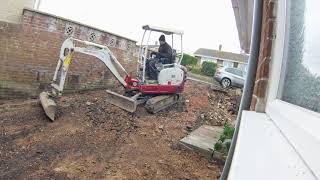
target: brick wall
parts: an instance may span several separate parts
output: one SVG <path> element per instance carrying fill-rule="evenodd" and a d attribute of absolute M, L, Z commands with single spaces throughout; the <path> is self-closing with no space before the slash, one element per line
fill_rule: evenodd
<path fill-rule="evenodd" d="M 63 41 L 69 36 L 84 40 L 89 40 L 100 44 L 107 45 L 128 72 L 136 72 L 137 50 L 136 42 L 127 38 L 69 20 L 44 13 L 28 9 L 23 10 L 22 20 L 20 24 L 16 24 L 0 21 L 0 98 L 5 98 L 35 96 L 52 80 L 53 74 L 58 60 L 60 48 Z M 76 54 L 72 60 L 66 81 L 66 90 L 77 90 L 107 87 L 113 85 L 116 81 L 103 63 L 91 56 Z M 73 29 L 73 31 L 66 32 L 66 28 Z M 94 40 L 89 38 L 95 36 Z"/>
<path fill-rule="evenodd" d="M 265 112 L 266 100 L 267 89 L 269 78 L 269 67 L 271 59 L 271 55 L 272 45 L 274 38 L 275 15 L 274 11 L 276 3 L 276 0 L 264 0 L 263 5 L 262 29 L 261 36 L 260 50 L 258 62 L 257 72 L 255 82 L 254 91 L 251 104 L 251 110 L 259 112 Z"/>

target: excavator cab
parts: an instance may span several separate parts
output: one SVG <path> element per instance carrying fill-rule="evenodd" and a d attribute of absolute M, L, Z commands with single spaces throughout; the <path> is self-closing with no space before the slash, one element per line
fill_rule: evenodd
<path fill-rule="evenodd" d="M 139 53 L 137 66 L 137 78 L 142 82 L 147 84 L 151 83 L 156 84 L 154 83 L 159 83 L 159 79 L 164 77 L 159 76 L 161 71 L 166 68 L 171 68 L 177 66 L 179 66 L 183 57 L 182 40 L 183 35 L 183 31 L 164 28 L 146 25 L 142 27 L 144 31 L 139 47 Z M 160 35 L 165 35 L 167 43 L 171 46 L 172 52 L 170 58 L 162 58 L 156 59 L 156 62 L 154 66 L 156 70 L 151 70 L 156 74 L 156 78 L 151 78 L 148 74 L 150 66 L 148 66 L 149 62 L 157 58 L 150 55 L 154 52 L 158 52 L 159 45 L 158 41 L 157 41 Z"/>

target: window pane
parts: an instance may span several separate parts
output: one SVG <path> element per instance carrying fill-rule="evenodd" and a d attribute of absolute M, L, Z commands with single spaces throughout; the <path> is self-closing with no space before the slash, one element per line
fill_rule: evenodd
<path fill-rule="evenodd" d="M 320 13 L 319 8 L 320 4 L 320 0 L 290 0 L 290 20 L 288 44 L 287 61 L 282 96 L 282 100 L 320 113 L 320 20 L 319 22 Z"/>
<path fill-rule="evenodd" d="M 234 69 L 230 68 L 227 68 L 226 71 L 230 73 L 235 74 L 235 73 Z"/>
<path fill-rule="evenodd" d="M 226 68 L 225 71 L 231 73 L 232 70 L 230 68 Z"/>
<path fill-rule="evenodd" d="M 240 64 L 240 67 L 239 68 L 244 72 L 248 71 L 247 70 L 247 65 L 245 64 Z"/>
<path fill-rule="evenodd" d="M 234 62 L 233 65 L 234 68 L 238 68 L 239 64 L 240 63 Z"/>
<path fill-rule="evenodd" d="M 242 74 L 242 71 L 238 69 L 235 69 L 235 71 L 236 75 L 240 76 L 244 76 Z"/>
<path fill-rule="evenodd" d="M 233 65 L 233 63 L 229 61 L 224 60 L 223 62 L 223 66 L 226 67 L 232 67 Z"/>

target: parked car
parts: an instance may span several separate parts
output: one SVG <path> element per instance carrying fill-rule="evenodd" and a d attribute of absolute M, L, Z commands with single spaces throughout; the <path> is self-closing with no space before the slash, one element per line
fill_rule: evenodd
<path fill-rule="evenodd" d="M 245 78 L 245 72 L 240 69 L 236 68 L 227 67 L 217 68 L 214 78 L 218 81 L 219 81 L 222 86 L 222 87 L 227 88 L 232 86 L 237 87 L 242 87 L 244 86 Z"/>

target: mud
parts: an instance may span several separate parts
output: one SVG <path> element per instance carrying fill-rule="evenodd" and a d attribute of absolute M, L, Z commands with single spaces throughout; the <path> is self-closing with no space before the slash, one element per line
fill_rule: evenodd
<path fill-rule="evenodd" d="M 219 106 L 211 97 L 220 97 L 224 101 L 223 96 L 218 92 L 211 91 L 208 86 L 192 82 L 188 82 L 181 102 L 176 105 L 156 114 L 150 114 L 146 112 L 143 106 L 138 107 L 137 113 L 129 113 L 105 102 L 105 90 L 100 90 L 87 92 L 80 94 L 70 94 L 61 98 L 59 104 L 58 117 L 54 123 L 47 118 L 36 100 L 22 100 L 2 102 L 0 106 L 0 179 L 218 179 L 222 167 L 211 163 L 206 159 L 195 153 L 178 148 L 178 141 L 187 134 L 190 129 L 195 128 L 201 124 L 214 124 L 201 115 L 215 110 Z M 220 110 L 226 113 L 221 115 L 224 119 L 232 121 L 236 118 L 225 110 Z"/>

